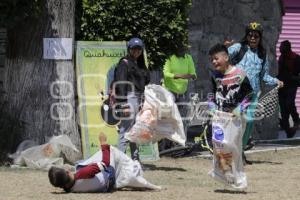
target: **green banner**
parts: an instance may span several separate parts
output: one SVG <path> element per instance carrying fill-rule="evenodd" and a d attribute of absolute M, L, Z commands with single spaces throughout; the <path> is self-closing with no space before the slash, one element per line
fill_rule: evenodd
<path fill-rule="evenodd" d="M 76 48 L 76 59 L 77 85 L 78 93 L 80 122 L 82 142 L 83 152 L 84 158 L 87 158 L 99 150 L 98 136 L 100 131 L 104 132 L 107 135 L 109 144 L 116 146 L 118 141 L 118 135 L 116 127 L 107 125 L 102 119 L 100 113 L 100 107 L 105 98 L 101 93 L 105 93 L 106 88 L 107 73 L 111 67 L 118 63 L 119 59 L 127 54 L 126 42 L 113 42 L 79 41 L 78 40 Z M 140 145 L 140 154 L 141 160 L 158 160 L 158 155 L 157 144 L 153 145 Z"/>

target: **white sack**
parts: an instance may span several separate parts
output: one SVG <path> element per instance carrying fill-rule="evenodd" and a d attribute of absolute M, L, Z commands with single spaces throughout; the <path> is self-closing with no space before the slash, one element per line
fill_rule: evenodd
<path fill-rule="evenodd" d="M 243 134 L 245 130 L 246 123 L 243 117 L 239 117 L 232 115 L 234 114 L 218 111 L 216 111 L 213 117 L 212 122 L 212 131 L 213 153 L 213 169 L 209 173 L 213 178 L 226 184 L 234 188 L 239 189 L 243 189 L 247 187 L 247 180 L 243 165 L 242 156 L 242 140 Z"/>
<path fill-rule="evenodd" d="M 29 168 L 38 169 L 43 169 L 47 170 L 53 165 L 59 166 L 63 166 L 64 164 L 64 160 L 62 156 L 62 150 L 65 148 L 69 148 L 75 151 L 75 152 L 79 152 L 75 146 L 71 141 L 67 135 L 61 135 L 57 136 L 53 136 L 49 141 L 49 142 L 42 145 L 34 146 L 21 151 L 18 149 L 17 153 L 14 154 L 15 158 L 14 159 L 14 167 L 17 166 L 25 166 Z M 20 146 L 24 145 L 21 142 Z"/>
<path fill-rule="evenodd" d="M 156 142 L 161 139 L 166 138 L 173 141 L 178 143 L 183 146 L 185 146 L 186 138 L 181 117 L 179 112 L 177 106 L 174 101 L 173 96 L 168 90 L 159 85 L 152 84 L 145 86 L 145 99 L 142 110 L 137 114 L 135 125 L 129 130 L 130 131 L 125 133 L 125 138 L 135 143 L 139 144 L 143 144 L 151 142 Z"/>
<path fill-rule="evenodd" d="M 143 171 L 142 171 L 140 163 L 136 160 L 134 161 L 125 154 L 116 148 L 112 146 L 110 146 L 110 165 L 115 168 L 116 174 L 116 182 L 115 187 L 118 188 L 128 187 L 139 188 L 146 188 L 155 190 L 159 190 L 162 188 L 159 186 L 154 185 L 146 180 L 143 176 Z M 78 165 L 83 166 L 87 165 L 91 163 L 100 162 L 102 161 L 102 151 L 97 151 L 93 156 L 88 159 L 84 161 L 79 162 Z"/>

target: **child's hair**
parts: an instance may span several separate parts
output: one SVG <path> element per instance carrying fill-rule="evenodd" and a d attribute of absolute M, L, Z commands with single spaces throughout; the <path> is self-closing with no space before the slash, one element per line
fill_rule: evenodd
<path fill-rule="evenodd" d="M 55 167 L 51 167 L 48 172 L 48 177 L 50 182 L 54 187 L 58 187 L 62 188 L 66 191 L 68 191 L 68 188 L 66 188 L 66 185 L 70 183 L 72 181 L 66 170 L 61 168 Z"/>
<path fill-rule="evenodd" d="M 222 44 L 219 43 L 217 44 L 212 47 L 211 48 L 209 51 L 209 55 L 212 56 L 220 52 L 225 52 L 228 56 L 228 51 L 226 46 Z"/>

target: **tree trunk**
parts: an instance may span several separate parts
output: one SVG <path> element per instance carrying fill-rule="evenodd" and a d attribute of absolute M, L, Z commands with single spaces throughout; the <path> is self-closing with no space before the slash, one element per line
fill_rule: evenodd
<path fill-rule="evenodd" d="M 45 0 L 42 15 L 39 19 L 25 21 L 12 29 L 8 30 L 8 44 L 4 85 L 6 95 L 4 98 L 6 101 L 4 110 L 6 118 L 5 123 L 0 124 L 6 130 L 5 135 L 7 139 L 6 149 L 14 151 L 16 146 L 24 139 L 32 139 L 41 144 L 46 142 L 51 136 L 64 134 L 68 135 L 79 150 L 81 149 L 80 135 L 76 121 L 75 88 L 75 73 L 73 60 L 47 60 L 43 59 L 43 38 L 74 38 L 75 28 L 74 18 L 75 10 L 75 0 Z M 71 152 L 65 152 L 70 160 L 74 161 L 81 158 L 81 154 L 74 154 Z"/>

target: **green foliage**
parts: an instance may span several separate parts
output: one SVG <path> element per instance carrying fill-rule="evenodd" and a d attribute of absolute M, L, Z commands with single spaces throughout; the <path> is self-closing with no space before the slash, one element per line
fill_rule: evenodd
<path fill-rule="evenodd" d="M 93 0 L 82 0 L 82 9 L 80 25 L 80 31 L 76 33 L 77 40 L 89 40 L 112 41 L 127 41 L 132 37 L 139 37 L 145 42 L 148 58 L 150 68 L 155 69 L 162 67 L 166 57 L 174 53 L 175 46 L 182 42 L 187 44 L 188 34 L 187 26 L 188 14 L 188 10 L 191 5 L 191 0 L 113 0 L 103 0 L 99 1 Z"/>
<path fill-rule="evenodd" d="M 188 33 L 187 30 L 188 10 L 191 5 L 191 0 L 100 0 L 74 0 L 76 3 L 76 40 L 83 40 L 125 41 L 127 41 L 132 37 L 140 37 L 146 44 L 148 58 L 148 62 L 151 68 L 159 68 L 163 66 L 165 58 L 174 52 L 176 45 L 182 42 L 187 44 Z M 46 0 L 0 0 L 0 27 L 13 27 L 27 20 L 40 17 L 47 2 Z"/>

